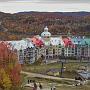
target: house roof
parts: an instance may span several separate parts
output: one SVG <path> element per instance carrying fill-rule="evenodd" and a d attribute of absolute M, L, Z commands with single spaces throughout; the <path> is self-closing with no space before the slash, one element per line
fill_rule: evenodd
<path fill-rule="evenodd" d="M 73 36 L 72 41 L 76 46 L 76 44 L 81 45 L 88 45 L 86 44 L 90 45 L 90 39 L 88 38 L 82 38 L 78 37 L 74 37 Z"/>
<path fill-rule="evenodd" d="M 90 78 L 90 72 L 83 71 L 85 72 L 79 72 L 78 74 L 82 76 L 83 78 L 88 79 Z"/>
<path fill-rule="evenodd" d="M 22 48 L 22 50 L 28 48 L 26 47 L 30 47 L 30 48 L 35 46 L 31 43 L 33 42 L 29 42 L 26 40 L 21 40 L 19 41 L 6 41 L 10 44 L 11 44 L 12 47 L 17 50 L 21 50 Z"/>
<path fill-rule="evenodd" d="M 44 45 L 44 43 L 41 37 L 34 37 L 32 38 L 31 39 L 32 43 L 36 46 L 40 47 L 40 46 Z"/>
<path fill-rule="evenodd" d="M 64 43 L 65 48 L 66 47 L 69 46 L 74 47 L 74 43 L 73 43 L 71 38 L 69 37 L 65 37 L 67 38 L 62 38 L 62 39 Z"/>
<path fill-rule="evenodd" d="M 50 40 L 50 44 L 53 45 L 63 45 L 64 44 L 61 37 L 51 37 Z"/>
<path fill-rule="evenodd" d="M 20 40 L 12 41 L 2 41 L 7 44 L 8 42 L 14 49 L 18 50 L 22 49 L 26 49 L 27 47 L 31 47 L 29 48 L 37 46 L 38 47 L 45 45 L 47 46 L 52 45 L 54 46 L 59 45 L 67 47 L 69 44 L 69 46 L 82 45 L 90 45 L 90 38 L 86 38 L 76 37 L 69 38 L 71 37 L 63 37 L 65 38 L 59 37 L 50 37 L 50 40 L 45 40 L 41 37 L 38 35 L 31 38 L 28 38 Z M 1 40 L 0 42 L 2 42 Z"/>
<path fill-rule="evenodd" d="M 79 44 L 80 40 L 79 41 L 78 37 L 73 37 L 72 39 L 71 37 L 72 43 L 76 45 L 77 44 Z"/>
<path fill-rule="evenodd" d="M 86 44 L 90 45 L 90 38 L 85 38 L 85 40 Z"/>

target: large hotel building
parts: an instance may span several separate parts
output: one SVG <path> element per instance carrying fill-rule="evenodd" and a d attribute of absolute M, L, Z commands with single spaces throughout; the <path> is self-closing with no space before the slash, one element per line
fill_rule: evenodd
<path fill-rule="evenodd" d="M 13 50 L 17 53 L 18 59 L 21 65 L 22 64 L 26 63 L 31 64 L 33 63 L 40 58 L 44 59 L 42 60 L 47 60 L 62 59 L 62 58 L 69 59 L 78 59 L 82 58 L 83 59 L 88 59 L 89 61 L 90 57 L 90 38 L 88 38 L 84 36 L 74 36 L 70 35 L 70 33 L 66 35 L 63 36 L 59 35 L 61 36 L 57 36 L 51 35 L 51 34 L 48 30 L 48 29 L 47 25 L 44 29 L 44 31 L 40 34 L 42 35 L 38 35 L 31 37 L 33 38 L 26 38 L 21 40 L 15 41 L 7 41 L 11 46 Z"/>

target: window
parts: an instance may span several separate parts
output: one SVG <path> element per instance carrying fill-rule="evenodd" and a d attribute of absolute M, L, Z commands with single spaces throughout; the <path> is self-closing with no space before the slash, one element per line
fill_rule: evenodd
<path fill-rule="evenodd" d="M 53 54 L 55 54 L 55 49 L 53 49 Z"/>
<path fill-rule="evenodd" d="M 46 49 L 46 56 L 48 53 L 48 49 Z"/>

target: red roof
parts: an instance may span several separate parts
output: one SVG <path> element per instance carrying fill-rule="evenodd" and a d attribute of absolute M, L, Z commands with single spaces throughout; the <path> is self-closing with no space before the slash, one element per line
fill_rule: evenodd
<path fill-rule="evenodd" d="M 65 48 L 66 47 L 71 46 L 69 47 L 74 47 L 74 45 L 71 39 L 72 38 L 66 37 L 68 38 L 62 38 L 62 39 L 64 43 Z"/>
<path fill-rule="evenodd" d="M 32 37 L 34 38 L 31 38 L 33 44 L 39 47 L 43 46 L 44 44 L 42 40 L 36 37 Z"/>

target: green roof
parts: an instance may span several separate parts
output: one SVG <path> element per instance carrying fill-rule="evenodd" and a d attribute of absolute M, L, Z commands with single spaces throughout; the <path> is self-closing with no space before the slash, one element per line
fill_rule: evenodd
<path fill-rule="evenodd" d="M 82 45 L 90 45 L 90 38 L 83 38 L 85 39 L 81 38 L 82 39 L 78 38 L 74 38 L 76 37 L 72 38 L 72 42 L 75 44 Z"/>
<path fill-rule="evenodd" d="M 90 38 L 86 38 L 84 39 L 86 43 L 86 44 L 90 45 Z"/>

